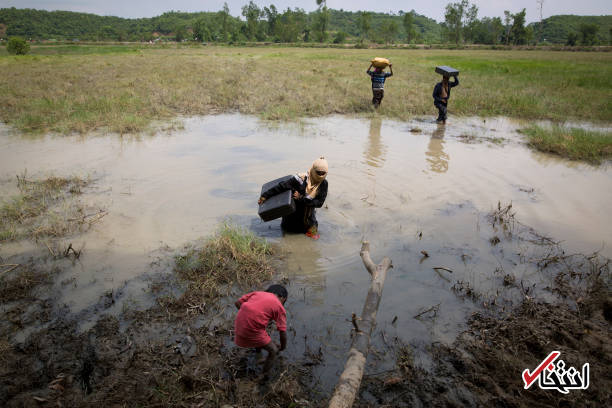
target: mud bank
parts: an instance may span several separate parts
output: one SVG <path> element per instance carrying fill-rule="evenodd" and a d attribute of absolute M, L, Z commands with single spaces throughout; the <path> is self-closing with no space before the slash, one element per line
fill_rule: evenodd
<path fill-rule="evenodd" d="M 610 256 L 609 203 L 612 197 L 610 168 L 585 166 L 528 150 L 516 130 L 523 126 L 505 119 L 460 118 L 444 127 L 426 121 L 394 122 L 373 118 L 369 121 L 332 117 L 316 122 L 271 127 L 239 114 L 185 120 L 185 131 L 130 138 L 113 135 L 25 138 L 0 130 L 0 191 L 7 196 L 16 193 L 15 173 L 78 175 L 92 184 L 66 193 L 78 202 L 54 200 L 61 208 L 80 209 L 78 214 L 65 217 L 76 225 L 28 240 L 9 239 L 0 243 L 0 358 L 0 405 L 92 406 L 107 401 L 139 406 L 323 406 L 342 369 L 351 334 L 350 314 L 361 310 L 369 279 L 357 254 L 363 239 L 371 241 L 374 261 L 388 255 L 395 265 L 386 282 L 359 403 L 363 406 L 430 405 L 462 405 L 521 404 L 518 398 L 532 393 L 537 403 L 563 404 L 546 390 L 522 390 L 521 370 L 533 369 L 560 337 L 547 319 L 566 324 L 572 350 L 560 348 L 569 365 L 593 364 L 593 381 L 606 380 L 595 365 L 610 362 L 607 342 L 600 347 L 605 357 L 580 346 L 592 342 L 584 327 L 596 334 L 609 329 L 609 321 L 598 317 L 607 304 L 589 291 L 587 265 Z M 176 266 L 192 265 L 188 255 L 228 217 L 257 236 L 284 249 L 274 276 L 288 286 L 288 346 L 270 383 L 255 382 L 259 372 L 251 354 L 240 354 L 232 345 L 233 300 L 243 292 L 264 287 L 251 281 L 249 288 L 211 287 L 201 281 L 202 292 L 186 290 L 198 273 L 182 275 Z M 330 196 L 318 214 L 322 234 L 319 242 L 281 233 L 278 222 L 263 223 L 256 217 L 256 200 L 261 182 L 303 169 L 324 152 L 330 163 Z M 569 393 L 579 405 L 609 398 L 595 382 L 588 390 Z M 521 355 L 507 362 L 502 373 L 493 365 L 495 345 Z M 609 269 L 601 269 L 602 288 L 609 288 Z M 559 321 L 547 313 L 567 307 Z M 531 305 L 532 315 L 520 311 L 527 297 Z M 37 221 L 17 235 L 39 230 Z M 518 345 L 502 342 L 516 332 Z M 217 293 L 219 298 L 200 298 L 198 293 Z M 524 338 L 520 332 L 534 329 L 532 338 Z M 534 338 L 541 342 L 541 349 L 529 344 Z"/>
<path fill-rule="evenodd" d="M 468 323 L 468 328 L 450 345 L 432 343 L 428 350 L 433 359 L 432 367 L 426 370 L 414 365 L 409 346 L 404 346 L 397 362 L 398 368 L 383 375 L 367 377 L 362 386 L 359 403 L 354 406 L 363 407 L 377 406 L 394 407 L 462 406 L 477 407 L 592 407 L 609 406 L 612 402 L 612 377 L 609 370 L 612 359 L 612 343 L 610 339 L 610 324 L 612 317 L 612 302 L 609 291 L 609 265 L 597 265 L 587 294 L 574 308 L 564 302 L 546 303 L 527 298 L 507 316 L 495 316 L 481 312 L 473 314 Z M 585 362 L 589 363 L 591 382 L 588 389 L 570 391 L 564 394 L 556 390 L 544 390 L 534 386 L 525 391 L 521 373 L 526 369 L 533 371 L 552 350 L 560 351 L 566 366 L 581 368 Z"/>
<path fill-rule="evenodd" d="M 7 340 L 15 329 L 32 328 L 24 341 L 1 341 L 0 400 L 4 406 L 105 406 L 298 407 L 324 407 L 329 397 L 329 387 L 321 387 L 313 368 L 336 356 L 308 348 L 300 358 L 281 357 L 275 365 L 271 379 L 263 380 L 253 352 L 233 347 L 231 302 L 240 289 L 232 284 L 222 285 L 216 294 L 201 290 L 201 283 L 208 279 L 181 273 L 150 282 L 156 301 L 155 306 L 145 310 L 125 310 L 117 316 L 104 313 L 114 302 L 114 294 L 100 297 L 96 324 L 86 332 L 79 329 L 79 321 L 50 298 L 43 296 L 53 280 L 49 272 L 41 272 L 34 260 L 32 264 L 4 274 L 1 283 L 3 322 L 0 333 Z M 512 287 L 521 291 L 522 300 L 512 305 L 500 295 L 495 299 L 467 289 L 469 281 L 456 290 L 456 296 L 484 306 L 469 318 L 466 329 L 451 343 L 432 342 L 422 352 L 396 338 L 387 338 L 381 334 L 385 347 L 372 349 L 371 358 L 388 360 L 393 368 L 379 372 L 367 369 L 356 407 L 497 406 L 509 407 L 606 406 L 611 402 L 612 377 L 608 371 L 612 358 L 612 344 L 609 337 L 612 306 L 610 294 L 610 260 L 596 253 L 590 255 L 568 254 L 557 244 L 524 227 L 510 238 L 527 241 L 537 235 L 541 241 L 532 244 L 543 257 L 534 257 L 542 273 L 554 275 L 553 284 L 544 290 L 552 295 L 547 302 L 533 289 L 506 277 L 499 280 L 500 289 Z M 587 361 L 590 365 L 591 384 L 589 388 L 564 394 L 535 387 L 524 391 L 521 373 L 525 368 L 534 369 L 551 350 L 560 350 L 567 365 L 579 367 Z M 414 318 L 435 319 L 438 311 L 425 311 Z M 275 270 L 283 270 L 283 262 L 275 255 Z M 229 259 L 225 265 L 237 265 L 237 259 Z M 275 273 L 271 279 L 283 279 L 287 279 Z M 295 330 L 289 329 L 289 336 L 295 337 Z M 230 297 L 219 295 L 226 290 Z"/>

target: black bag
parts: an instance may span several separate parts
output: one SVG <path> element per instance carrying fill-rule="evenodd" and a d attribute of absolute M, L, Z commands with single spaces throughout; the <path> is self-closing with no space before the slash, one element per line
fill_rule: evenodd
<path fill-rule="evenodd" d="M 270 221 L 290 214 L 295 211 L 295 203 L 292 197 L 292 190 L 289 189 L 266 199 L 259 207 L 258 214 L 263 221 Z M 288 180 L 295 176 L 290 175 L 265 183 L 262 187 L 261 196 L 268 191 L 282 182 L 283 182 Z"/>
<path fill-rule="evenodd" d="M 444 76 L 456 76 L 460 75 L 458 70 L 448 66 L 438 66 L 435 68 L 435 72 Z"/>

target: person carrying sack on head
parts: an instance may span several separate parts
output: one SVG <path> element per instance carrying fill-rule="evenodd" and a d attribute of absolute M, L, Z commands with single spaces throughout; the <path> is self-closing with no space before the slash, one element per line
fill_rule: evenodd
<path fill-rule="evenodd" d="M 390 62 L 388 66 L 390 71 L 391 72 L 384 72 L 384 69 L 376 66 L 373 72 L 371 69 L 374 65 L 374 63 L 371 63 L 366 72 L 371 78 L 373 98 L 372 99 L 372 103 L 376 109 L 379 107 L 384 97 L 384 86 L 385 80 L 393 75 L 392 65 Z"/>

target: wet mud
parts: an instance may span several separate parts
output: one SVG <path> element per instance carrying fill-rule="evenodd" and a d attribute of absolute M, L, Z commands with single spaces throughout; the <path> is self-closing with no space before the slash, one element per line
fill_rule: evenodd
<path fill-rule="evenodd" d="M 612 377 L 609 372 L 612 356 L 612 345 L 610 341 L 610 321 L 612 317 L 610 290 L 609 259 L 603 264 L 584 259 L 589 268 L 583 278 L 588 280 L 585 297 L 580 297 L 573 307 L 560 299 L 553 303 L 541 302 L 528 296 L 508 314 L 502 315 L 479 311 L 468 320 L 468 327 L 451 345 L 432 343 L 427 350 L 432 357 L 432 366 L 427 370 L 415 364 L 410 357 L 410 346 L 399 346 L 403 352 L 397 360 L 397 368 L 378 376 L 369 376 L 363 381 L 358 407 L 380 406 L 393 407 L 464 406 L 475 407 L 487 406 L 504 407 L 568 407 L 579 406 L 590 407 L 609 406 L 612 401 Z M 579 369 L 588 361 L 589 367 L 590 385 L 588 389 L 563 393 L 557 390 L 543 390 L 534 385 L 526 391 L 519 375 L 526 369 L 533 371 L 552 350 L 561 352 L 565 364 Z M 570 285 L 568 276 L 557 279 L 561 285 Z"/>
<path fill-rule="evenodd" d="M 608 167 L 593 168 L 531 152 L 518 140 L 517 125 L 502 119 L 486 123 L 473 118 L 443 128 L 424 120 L 411 123 L 331 118 L 320 124 L 267 128 L 251 118 L 224 116 L 187 121 L 185 134 L 122 139 L 102 134 L 77 141 L 50 137 L 28 141 L 7 133 L 2 135 L 0 189 L 7 194 L 15 192 L 13 176 L 27 167 L 30 174 L 87 174 L 93 185 L 77 197 L 85 208 L 103 209 L 105 215 L 87 228 L 45 241 L 7 241 L 0 244 L 0 406 L 241 406 L 324 407 L 342 368 L 351 336 L 350 313 L 361 311 L 369 278 L 357 254 L 362 238 L 371 241 L 374 262 L 389 255 L 395 267 L 388 275 L 357 406 L 610 406 L 608 367 L 610 363 L 609 229 L 606 224 L 612 179 Z M 176 257 L 202 245 L 198 238 L 211 235 L 226 217 L 283 248 L 274 278 L 288 285 L 288 345 L 269 380 L 263 381 L 253 353 L 232 345 L 233 301 L 243 291 L 230 286 L 219 301 L 194 304 L 176 273 Z M 322 235 L 318 242 L 280 232 L 278 222 L 262 223 L 254 216 L 260 183 L 308 165 L 320 152 L 329 152 L 331 196 L 318 214 Z M 591 388 L 566 394 L 537 388 L 523 389 L 522 370 L 534 369 L 553 348 L 573 367 L 591 364 Z"/>

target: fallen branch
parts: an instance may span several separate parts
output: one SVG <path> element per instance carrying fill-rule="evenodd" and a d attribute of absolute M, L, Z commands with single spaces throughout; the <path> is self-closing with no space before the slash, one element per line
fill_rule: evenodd
<path fill-rule="evenodd" d="M 51 248 L 47 242 L 45 242 L 45 244 L 52 256 L 54 258 L 56 257 L 55 253 Z"/>
<path fill-rule="evenodd" d="M 433 311 L 434 313 L 434 317 L 436 316 L 439 309 L 440 303 L 437 303 L 439 304 L 430 307 L 414 316 L 412 317 L 416 319 L 417 319 L 421 316 L 429 312 Z"/>
<path fill-rule="evenodd" d="M 76 251 L 73 247 L 71 242 L 68 247 L 64 252 L 64 257 L 68 257 L 70 254 L 71 251 L 74 255 L 77 260 L 80 257 L 81 253 L 82 250 Z"/>
<path fill-rule="evenodd" d="M 329 404 L 329 408 L 347 408 L 351 407 L 358 392 L 363 375 L 367 356 L 369 349 L 371 335 L 376 324 L 376 316 L 381 298 L 387 271 L 392 267 L 391 260 L 386 256 L 378 266 L 372 261 L 369 253 L 370 247 L 368 242 L 363 242 L 360 254 L 364 265 L 372 277 L 371 284 L 364 305 L 360 321 L 361 329 L 356 326 L 356 315 L 352 320 L 356 330 L 345 366 Z"/>
<path fill-rule="evenodd" d="M 453 272 L 451 269 L 444 267 L 434 267 L 431 269 L 438 270 L 442 270 L 446 271 L 450 273 L 454 273 Z"/>
<path fill-rule="evenodd" d="M 79 218 L 71 218 L 67 220 L 70 221 L 78 221 L 82 224 L 88 223 L 87 224 L 91 225 L 98 221 L 102 218 L 108 214 L 108 211 L 100 210 L 99 212 L 91 214 L 87 214 Z M 92 218 L 90 219 L 88 221 L 88 218 Z"/>
<path fill-rule="evenodd" d="M 355 313 L 352 313 L 352 317 L 351 320 L 353 325 L 356 332 L 361 332 L 361 331 L 358 326 L 357 323 L 358 318 L 357 317 Z"/>
<path fill-rule="evenodd" d="M 0 267 L 8 267 L 10 268 L 6 270 L 1 273 L 0 275 L 3 275 L 8 273 L 12 271 L 18 267 L 22 265 L 19 264 L 2 264 L 4 265 L 0 265 Z"/>

